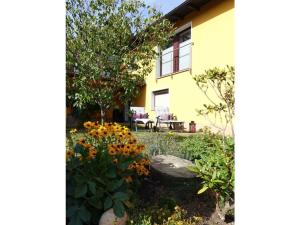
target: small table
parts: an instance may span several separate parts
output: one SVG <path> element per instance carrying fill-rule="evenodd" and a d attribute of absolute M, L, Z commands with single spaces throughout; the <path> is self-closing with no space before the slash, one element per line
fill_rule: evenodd
<path fill-rule="evenodd" d="M 149 129 L 149 125 L 150 123 L 150 128 L 152 131 L 152 125 L 154 122 L 153 120 L 145 118 L 142 119 L 138 118 L 137 118 L 134 120 L 135 124 L 135 129 L 137 132 L 137 123 L 140 122 L 144 124 L 145 124 L 145 128 L 148 129 Z"/>
<path fill-rule="evenodd" d="M 184 121 L 172 120 L 162 120 L 164 121 L 160 121 L 160 123 L 164 123 L 167 124 L 170 130 L 183 130 L 184 128 Z M 181 128 L 178 129 L 174 129 L 178 126 Z"/>

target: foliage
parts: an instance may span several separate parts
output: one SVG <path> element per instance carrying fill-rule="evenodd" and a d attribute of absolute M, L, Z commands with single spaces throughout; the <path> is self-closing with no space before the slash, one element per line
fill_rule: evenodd
<path fill-rule="evenodd" d="M 130 215 L 130 219 L 127 224 L 130 225 L 150 225 L 154 224 L 159 225 L 195 225 L 199 223 L 199 221 L 203 221 L 201 217 L 197 217 L 195 216 L 191 218 L 186 218 L 187 212 L 187 211 L 182 208 L 178 206 L 168 207 L 165 206 L 161 207 L 158 205 L 149 205 L 149 206 L 137 212 L 132 212 Z"/>
<path fill-rule="evenodd" d="M 194 76 L 197 85 L 207 98 L 211 104 L 203 104 L 203 108 L 197 111 L 199 114 L 203 116 L 208 120 L 210 120 L 215 127 L 221 129 L 224 134 L 229 124 L 231 127 L 232 135 L 234 135 L 233 119 L 234 115 L 234 88 L 235 70 L 233 66 L 228 66 L 223 69 L 215 68 L 207 70 L 202 74 Z M 221 127 L 214 123 L 208 117 L 209 114 L 213 114 L 216 120 L 217 116 L 223 123 L 223 116 L 225 119 L 225 127 Z M 213 90 L 215 95 L 218 97 L 218 100 L 213 100 L 212 96 L 208 91 Z"/>
<path fill-rule="evenodd" d="M 217 202 L 224 206 L 224 202 L 233 202 L 234 194 L 234 144 L 233 139 L 229 137 L 225 139 L 225 149 L 222 141 L 224 141 L 222 135 L 214 134 L 208 130 L 204 130 L 204 133 L 199 137 L 195 136 L 185 140 L 182 145 L 186 147 L 185 151 L 191 152 L 195 160 L 195 165 L 188 168 L 197 174 L 197 177 L 200 177 L 202 181 L 202 185 L 198 193 L 199 194 L 204 193 L 207 189 L 211 189 L 215 193 Z"/>
<path fill-rule="evenodd" d="M 144 79 L 152 70 L 152 61 L 156 58 L 157 54 L 155 47 L 164 45 L 168 40 L 171 35 L 173 30 L 172 26 L 168 20 L 162 18 L 162 14 L 155 9 L 145 4 L 143 0 L 130 1 L 116 0 L 66 0 L 66 57 L 67 69 L 74 75 L 67 76 L 67 97 L 73 104 L 76 108 L 84 108 L 89 104 L 97 104 L 103 113 L 112 106 L 117 99 L 124 103 L 134 98 L 139 93 L 139 86 L 144 85 Z"/>
<path fill-rule="evenodd" d="M 70 132 L 71 137 L 66 154 L 67 161 L 66 165 L 67 187 L 67 219 L 70 225 L 95 224 L 97 223 L 102 213 L 109 208 L 113 208 L 115 214 L 120 218 L 124 215 L 125 209 L 132 205 L 131 201 L 139 184 L 139 176 L 149 175 L 149 171 L 147 168 L 149 164 L 149 160 L 142 155 L 145 145 L 139 144 L 128 128 L 116 124 L 108 123 L 100 125 L 96 122 L 85 122 L 84 125 L 87 130 L 83 137 L 77 139 L 76 134 L 77 130 L 73 128 Z"/>
<path fill-rule="evenodd" d="M 154 156 L 160 154 L 168 154 L 180 157 L 181 157 L 185 156 L 181 152 L 179 143 L 185 138 L 175 134 L 172 132 L 165 133 L 159 132 L 152 132 L 144 134 L 136 133 L 137 136 L 139 140 L 140 140 L 144 143 L 146 147 L 146 151 L 149 155 Z"/>
<path fill-rule="evenodd" d="M 203 127 L 205 128 L 201 129 L 199 134 L 190 136 L 185 138 L 182 142 L 179 143 L 181 152 L 184 156 L 184 158 L 193 161 L 196 159 L 201 159 L 201 155 L 204 150 L 209 151 L 214 151 L 214 149 L 219 147 L 219 143 L 221 142 L 223 147 L 223 140 L 222 135 L 211 132 L 209 128 L 207 127 Z M 224 142 L 225 144 L 225 148 L 231 148 L 233 152 L 233 138 L 231 137 L 225 137 Z"/>

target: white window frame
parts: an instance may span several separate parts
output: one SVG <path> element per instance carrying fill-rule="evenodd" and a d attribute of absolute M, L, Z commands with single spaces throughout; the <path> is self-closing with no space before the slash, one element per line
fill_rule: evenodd
<path fill-rule="evenodd" d="M 151 110 L 153 110 L 154 112 L 155 108 L 155 96 L 161 94 L 168 94 L 169 96 L 169 101 L 168 99 L 169 103 L 170 106 L 170 92 L 169 88 L 164 88 L 166 89 L 163 89 L 152 91 L 151 106 Z"/>
<path fill-rule="evenodd" d="M 162 67 L 161 59 L 162 61 L 161 54 L 162 53 L 161 49 L 158 48 L 158 50 L 160 53 L 156 63 L 156 78 L 161 78 L 170 75 L 174 73 L 177 73 L 182 71 L 191 70 L 192 68 L 192 49 L 193 41 L 192 43 L 193 38 L 192 33 L 192 21 L 189 22 L 183 25 L 177 29 L 176 28 L 175 35 L 183 31 L 188 28 L 190 28 L 191 32 L 191 36 L 190 51 L 190 64 L 188 68 L 184 68 L 184 69 L 173 72 L 173 68 L 172 67 L 172 72 L 167 74 L 162 75 L 162 70 L 161 65 Z M 173 66 L 173 63 L 172 64 Z"/>

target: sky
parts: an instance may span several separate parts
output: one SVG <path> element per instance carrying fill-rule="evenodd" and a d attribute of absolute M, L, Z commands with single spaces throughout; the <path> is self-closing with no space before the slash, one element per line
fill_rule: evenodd
<path fill-rule="evenodd" d="M 145 0 L 146 4 L 153 6 L 163 12 L 163 14 L 165 14 L 167 13 L 183 2 L 185 1 L 183 0 Z"/>

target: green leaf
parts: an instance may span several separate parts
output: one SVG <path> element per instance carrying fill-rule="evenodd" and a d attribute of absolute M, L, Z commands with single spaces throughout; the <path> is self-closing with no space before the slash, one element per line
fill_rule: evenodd
<path fill-rule="evenodd" d="M 114 202 L 113 210 L 116 216 L 120 218 L 124 216 L 125 211 L 125 207 L 124 207 L 123 203 L 117 200 Z"/>
<path fill-rule="evenodd" d="M 114 191 L 120 187 L 123 183 L 123 179 L 119 179 L 121 180 L 114 180 L 109 183 L 108 187 L 107 187 L 109 191 Z"/>
<path fill-rule="evenodd" d="M 87 185 L 85 184 L 81 184 L 83 185 L 78 185 L 75 189 L 74 197 L 77 198 L 79 198 L 85 196 L 85 195 L 87 192 Z"/>
<path fill-rule="evenodd" d="M 92 193 L 93 194 L 97 193 L 96 192 L 96 183 L 89 181 L 88 184 L 89 189 Z"/>
<path fill-rule="evenodd" d="M 213 181 L 216 177 L 216 173 L 217 175 L 216 169 L 213 173 L 212 178 Z"/>
<path fill-rule="evenodd" d="M 123 203 L 129 208 L 133 208 L 134 206 L 134 204 L 132 202 L 128 201 L 124 201 Z"/>
<path fill-rule="evenodd" d="M 86 222 L 90 222 L 89 221 L 91 217 L 91 215 L 89 211 L 84 207 L 80 209 L 79 213 L 79 217 L 80 217 L 82 221 Z"/>
<path fill-rule="evenodd" d="M 127 169 L 129 164 L 130 164 L 130 161 L 126 162 L 124 162 L 120 164 L 119 163 L 119 167 L 122 171 L 123 170 Z"/>
<path fill-rule="evenodd" d="M 115 178 L 117 176 L 116 173 L 116 169 L 114 168 L 110 168 L 106 174 L 106 177 L 111 178 Z"/>
<path fill-rule="evenodd" d="M 104 210 L 106 210 L 110 208 L 111 208 L 112 204 L 112 200 L 110 196 L 107 196 L 104 202 Z"/>
<path fill-rule="evenodd" d="M 81 219 L 80 218 L 78 213 L 77 213 L 72 217 L 71 216 L 70 221 L 68 225 L 83 225 L 83 223 Z"/>
<path fill-rule="evenodd" d="M 187 169 L 191 171 L 191 172 L 198 173 L 199 173 L 199 169 L 195 166 L 187 166 Z"/>
<path fill-rule="evenodd" d="M 101 210 L 102 208 L 103 210 L 103 204 L 101 198 L 94 196 L 92 197 L 88 200 L 88 202 L 89 204 L 94 207 Z"/>
<path fill-rule="evenodd" d="M 69 219 L 71 217 L 79 210 L 78 206 L 72 206 L 68 208 L 67 207 L 66 215 Z"/>
<path fill-rule="evenodd" d="M 75 175 L 74 178 L 76 182 L 81 184 L 86 182 L 87 178 L 86 180 L 86 177 L 79 175 Z"/>
<path fill-rule="evenodd" d="M 105 182 L 99 177 L 97 177 L 93 178 L 100 183 L 104 185 L 105 185 Z"/>
<path fill-rule="evenodd" d="M 207 186 L 203 186 L 197 193 L 198 194 L 200 194 L 206 191 L 208 188 Z"/>
<path fill-rule="evenodd" d="M 112 198 L 116 200 L 123 201 L 125 201 L 129 199 L 129 198 L 128 194 L 127 194 L 123 192 L 116 192 L 113 196 Z"/>

